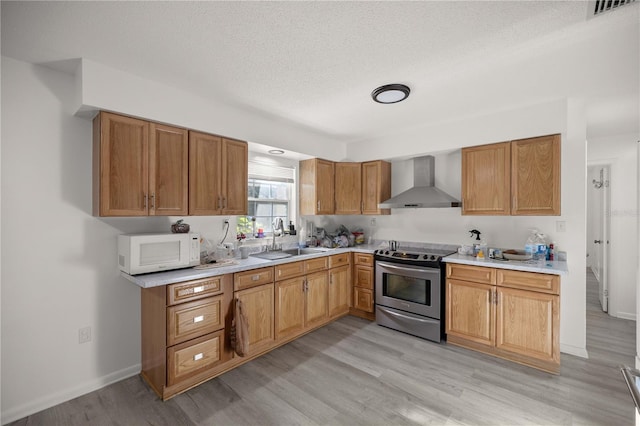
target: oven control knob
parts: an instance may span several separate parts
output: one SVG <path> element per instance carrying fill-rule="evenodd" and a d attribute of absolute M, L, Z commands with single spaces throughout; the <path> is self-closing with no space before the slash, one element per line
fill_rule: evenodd
<path fill-rule="evenodd" d="M 388 255 L 389 255 L 389 251 L 386 251 L 385 254 Z"/>
<path fill-rule="evenodd" d="M 436 256 L 435 255 L 431 255 L 431 260 L 436 260 Z"/>

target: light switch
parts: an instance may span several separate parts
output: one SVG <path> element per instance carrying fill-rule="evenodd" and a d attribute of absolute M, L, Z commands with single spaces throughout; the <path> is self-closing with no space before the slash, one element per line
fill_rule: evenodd
<path fill-rule="evenodd" d="M 556 232 L 566 232 L 566 221 L 556 221 Z"/>

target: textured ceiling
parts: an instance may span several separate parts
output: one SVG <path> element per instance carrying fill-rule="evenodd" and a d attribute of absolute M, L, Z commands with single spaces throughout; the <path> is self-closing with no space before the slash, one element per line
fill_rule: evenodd
<path fill-rule="evenodd" d="M 391 132 L 399 126 L 411 127 L 477 113 L 481 110 L 495 110 L 517 102 L 502 93 L 498 97 L 473 76 L 491 74 L 494 68 L 508 68 L 511 61 L 518 61 L 518 52 L 544 38 L 560 38 L 564 31 L 586 22 L 587 3 L 582 1 L 414 2 L 10 2 L 2 1 L 2 54 L 32 63 L 50 64 L 81 57 L 243 108 L 292 121 L 332 136 L 344 142 L 358 141 Z M 372 103 L 369 94 L 375 87 L 392 82 L 405 83 L 413 89 L 407 102 L 391 106 Z M 521 93 L 529 103 L 556 95 L 534 86 Z M 603 100 L 612 103 L 618 95 L 604 96 Z M 626 92 L 627 102 L 635 99 Z"/>

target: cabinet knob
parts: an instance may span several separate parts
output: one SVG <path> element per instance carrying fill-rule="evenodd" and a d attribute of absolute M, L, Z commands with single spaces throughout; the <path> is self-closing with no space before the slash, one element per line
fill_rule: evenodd
<path fill-rule="evenodd" d="M 146 209 L 147 207 L 148 195 L 145 193 L 143 193 L 143 208 Z"/>
<path fill-rule="evenodd" d="M 154 209 L 155 209 L 155 193 L 152 193 L 151 196 L 151 208 Z"/>
<path fill-rule="evenodd" d="M 597 244 L 601 244 L 602 242 L 602 240 L 594 240 L 594 243 Z"/>

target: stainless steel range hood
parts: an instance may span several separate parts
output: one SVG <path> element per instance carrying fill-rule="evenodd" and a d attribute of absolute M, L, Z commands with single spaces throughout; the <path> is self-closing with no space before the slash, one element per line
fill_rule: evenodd
<path fill-rule="evenodd" d="M 460 201 L 434 186 L 435 176 L 435 158 L 432 156 L 414 157 L 414 186 L 407 190 L 379 204 L 378 208 L 436 208 L 461 207 Z"/>

